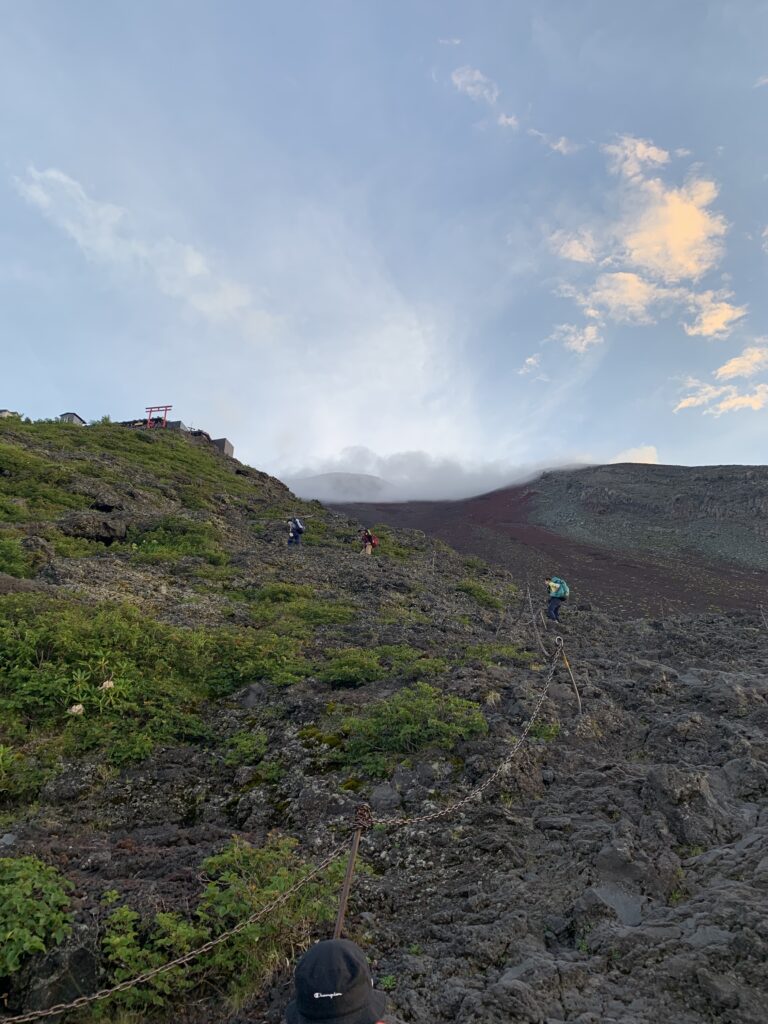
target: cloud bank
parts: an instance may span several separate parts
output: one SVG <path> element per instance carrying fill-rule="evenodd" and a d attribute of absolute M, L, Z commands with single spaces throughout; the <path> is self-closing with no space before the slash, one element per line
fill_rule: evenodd
<path fill-rule="evenodd" d="M 323 460 L 285 472 L 282 477 L 299 496 L 329 501 L 371 501 L 458 500 L 531 480 L 547 470 L 571 468 L 599 463 L 600 459 L 588 454 L 575 454 L 554 463 L 550 460 L 516 465 L 500 460 L 486 462 L 434 457 L 423 451 L 408 451 L 382 456 L 365 447 L 349 447 L 334 458 Z M 655 445 L 640 445 L 603 460 L 607 463 L 629 462 L 651 464 L 658 464 L 659 456 Z"/>
<path fill-rule="evenodd" d="M 677 313 L 686 336 L 725 340 L 747 313 L 747 307 L 731 303 L 732 293 L 723 289 L 696 290 L 700 280 L 718 266 L 723 256 L 727 222 L 713 207 L 718 195 L 717 184 L 694 170 L 682 186 L 667 184 L 659 174 L 670 163 L 670 153 L 650 141 L 626 135 L 602 147 L 610 173 L 617 179 L 617 188 L 606 203 L 617 212 L 580 226 L 575 232 L 559 229 L 549 234 L 549 246 L 559 258 L 592 269 L 592 280 L 580 286 L 570 283 L 560 285 L 560 294 L 574 298 L 590 324 L 559 324 L 551 336 L 576 353 L 584 353 L 603 336 L 611 324 L 650 325 Z"/>

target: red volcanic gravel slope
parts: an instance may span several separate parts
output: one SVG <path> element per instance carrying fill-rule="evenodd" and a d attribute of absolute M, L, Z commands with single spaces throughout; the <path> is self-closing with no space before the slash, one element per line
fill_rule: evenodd
<path fill-rule="evenodd" d="M 730 564 L 680 550 L 678 554 L 635 549 L 629 546 L 619 550 L 601 543 L 599 533 L 591 543 L 576 540 L 532 522 L 538 493 L 536 482 L 459 501 L 424 501 L 400 503 L 364 503 L 331 506 L 366 524 L 383 523 L 395 527 L 418 529 L 441 538 L 461 552 L 474 555 L 507 568 L 523 579 L 528 578 L 535 593 L 543 592 L 543 576 L 555 573 L 569 580 L 574 602 L 613 608 L 625 614 L 663 616 L 666 612 L 756 607 L 763 589 L 764 572 L 742 565 Z"/>

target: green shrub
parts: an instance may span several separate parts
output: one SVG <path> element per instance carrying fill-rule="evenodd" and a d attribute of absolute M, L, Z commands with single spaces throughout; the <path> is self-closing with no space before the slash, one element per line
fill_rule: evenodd
<path fill-rule="evenodd" d="M 417 683 L 414 687 L 406 688 L 389 698 L 371 706 L 362 715 L 347 717 L 341 726 L 347 738 L 340 758 L 347 768 L 361 767 L 371 776 L 383 776 L 391 766 L 411 754 L 431 748 L 449 751 L 461 740 L 485 734 L 488 727 L 481 710 L 474 702 L 447 695 L 426 683 Z"/>
<path fill-rule="evenodd" d="M 255 600 L 260 603 L 267 604 L 282 604 L 293 603 L 302 598 L 310 598 L 314 595 L 312 588 L 307 585 L 300 585 L 283 582 L 273 582 L 263 586 L 255 593 Z"/>
<path fill-rule="evenodd" d="M 262 626 L 269 625 L 279 632 L 297 636 L 309 636 L 312 627 L 323 625 L 347 624 L 355 619 L 356 611 L 351 605 L 340 602 L 316 598 L 310 586 L 285 583 L 269 583 L 255 593 L 252 616 L 255 623 Z"/>
<path fill-rule="evenodd" d="M 231 767 L 238 767 L 242 765 L 254 765 L 259 763 L 266 753 L 268 739 L 267 734 L 262 728 L 253 730 L 242 730 L 229 737 L 226 743 L 227 752 L 224 759 L 225 763 Z"/>
<path fill-rule="evenodd" d="M 528 664 L 534 660 L 533 652 L 521 650 L 517 645 L 508 644 L 483 643 L 467 646 L 465 658 L 467 662 L 478 661 L 485 665 L 500 664 L 510 661 L 523 664 Z"/>
<path fill-rule="evenodd" d="M 125 906 L 117 908 L 108 917 L 102 944 L 111 968 L 111 982 L 122 981 L 202 944 L 241 923 L 295 884 L 308 870 L 296 851 L 296 840 L 272 835 L 264 846 L 257 849 L 238 837 L 222 852 L 203 861 L 200 872 L 208 881 L 191 921 L 174 914 L 157 914 L 152 922 L 143 923 L 136 912 Z M 259 921 L 179 970 L 156 977 L 150 984 L 124 992 L 110 1000 L 110 1005 L 142 1013 L 178 1003 L 180 995 L 192 992 L 201 997 L 225 995 L 237 999 L 263 986 L 277 969 L 293 958 L 296 950 L 306 946 L 318 925 L 333 920 L 344 864 L 339 860 Z"/>
<path fill-rule="evenodd" d="M 0 536 L 0 572 L 16 577 L 28 577 L 32 575 L 31 559 L 22 546 L 19 538 L 10 536 L 6 537 Z"/>
<path fill-rule="evenodd" d="M 476 556 L 469 556 L 463 559 L 463 564 L 466 569 L 475 572 L 482 572 L 488 569 L 487 563 L 482 559 Z"/>
<path fill-rule="evenodd" d="M 187 629 L 160 624 L 130 605 L 88 605 L 33 595 L 0 597 L 0 742 L 20 743 L 30 736 L 61 737 L 66 753 L 105 750 L 112 763 L 120 764 L 141 759 L 158 743 L 205 741 L 208 733 L 197 711 L 204 700 L 228 694 L 248 682 L 262 678 L 281 686 L 309 675 L 309 667 L 294 639 L 252 631 Z M 82 713 L 71 713 L 80 705 Z"/>
<path fill-rule="evenodd" d="M 68 893 L 73 886 L 53 868 L 33 856 L 0 859 L 0 977 L 7 977 L 19 970 L 27 956 L 38 952 L 43 953 L 53 945 L 60 943 L 70 931 L 71 914 L 67 912 L 71 901 Z"/>
<path fill-rule="evenodd" d="M 529 734 L 532 738 L 546 741 L 550 741 L 557 738 L 562 730 L 559 722 L 550 723 L 542 722 L 536 722 L 531 728 Z"/>
<path fill-rule="evenodd" d="M 44 767 L 30 760 L 21 753 L 9 746 L 0 744 L 0 804 L 4 803 L 29 800 L 37 793 L 47 777 L 48 773 Z"/>
<path fill-rule="evenodd" d="M 312 666 L 302 654 L 302 647 L 299 639 L 264 630 L 256 631 L 220 630 L 210 633 L 210 661 L 206 666 L 206 676 L 210 695 L 214 697 L 226 696 L 245 683 L 254 680 L 264 680 L 276 686 L 286 686 L 300 681 L 311 673 Z"/>
<path fill-rule="evenodd" d="M 69 558 L 77 558 L 86 557 L 104 552 L 105 548 L 104 543 L 84 538 L 66 536 L 56 529 L 46 534 L 52 543 L 57 556 Z"/>
<path fill-rule="evenodd" d="M 63 466 L 49 456 L 42 457 L 29 452 L 12 440 L 0 440 L 0 519 L 10 522 L 22 522 L 26 520 L 41 521 L 54 519 L 70 509 L 87 507 L 88 499 L 69 491 L 75 471 L 75 465 Z M 25 431 L 25 427 L 16 421 L 13 425 L 13 433 Z M 9 426 L 4 421 L 1 428 L 6 434 Z"/>
<path fill-rule="evenodd" d="M 473 598 L 481 607 L 491 609 L 500 609 L 502 606 L 502 601 L 474 580 L 467 579 L 460 582 L 457 586 L 457 590 L 467 594 Z"/>
<path fill-rule="evenodd" d="M 439 674 L 448 669 L 449 663 L 446 659 L 438 657 L 430 657 L 425 651 L 405 645 L 383 645 L 374 649 L 383 665 L 389 668 L 391 672 L 408 680 L 413 680 Z"/>
<path fill-rule="evenodd" d="M 150 528 L 131 527 L 128 532 L 127 541 L 135 550 L 134 557 L 137 561 L 147 563 L 174 562 L 184 557 L 198 557 L 213 565 L 226 565 L 230 558 L 221 547 L 219 533 L 211 524 L 193 521 L 176 517 L 168 516 Z"/>
<path fill-rule="evenodd" d="M 379 523 L 371 528 L 372 533 L 378 537 L 380 544 L 374 551 L 377 556 L 389 558 L 398 561 L 405 561 L 413 558 L 416 553 L 416 549 L 403 543 L 402 536 L 395 533 L 385 524 Z"/>
<path fill-rule="evenodd" d="M 357 648 L 350 648 L 336 651 L 317 673 L 317 678 L 322 682 L 326 682 L 336 686 L 356 687 L 368 682 L 381 678 L 386 675 L 386 671 L 381 665 L 376 651 Z"/>

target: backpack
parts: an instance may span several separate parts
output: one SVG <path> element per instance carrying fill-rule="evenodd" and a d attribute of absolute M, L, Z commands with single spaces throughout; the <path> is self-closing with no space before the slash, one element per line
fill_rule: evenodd
<path fill-rule="evenodd" d="M 301 521 L 297 518 L 293 518 L 293 525 L 296 532 L 300 534 L 306 531 Z"/>
<path fill-rule="evenodd" d="M 552 582 L 559 584 L 558 589 L 552 596 L 565 600 L 568 598 L 570 591 L 568 584 L 563 579 L 556 577 L 552 577 Z"/>
<path fill-rule="evenodd" d="M 379 546 L 379 540 L 377 536 L 372 534 L 371 535 L 371 544 L 373 548 L 375 548 Z"/>

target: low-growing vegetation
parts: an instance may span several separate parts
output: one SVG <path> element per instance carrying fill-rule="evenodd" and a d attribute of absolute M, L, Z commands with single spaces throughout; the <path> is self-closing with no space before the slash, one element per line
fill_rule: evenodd
<path fill-rule="evenodd" d="M 561 730 L 560 722 L 544 722 L 538 721 L 532 726 L 529 734 L 532 738 L 542 740 L 548 742 L 557 738 Z"/>
<path fill-rule="evenodd" d="M 237 838 L 222 852 L 203 861 L 200 872 L 208 880 L 196 908 L 189 918 L 166 912 L 156 914 L 152 920 L 145 920 L 126 904 L 111 911 L 106 919 L 102 943 L 113 982 L 123 981 L 219 936 L 288 890 L 309 869 L 296 850 L 297 840 L 271 835 L 264 847 L 257 848 Z M 264 918 L 179 970 L 160 975 L 147 985 L 131 989 L 112 998 L 100 1012 L 111 1016 L 126 1010 L 141 1014 L 142 1020 L 169 1005 L 177 1009 L 179 997 L 193 993 L 200 997 L 225 995 L 236 1001 L 265 984 L 276 970 L 308 944 L 316 927 L 333 919 L 344 863 L 337 861 Z M 110 891 L 103 902 L 114 905 L 117 894 Z"/>
<path fill-rule="evenodd" d="M 262 729 L 256 728 L 252 730 L 241 730 L 227 738 L 224 762 L 231 767 L 238 767 L 242 765 L 256 765 L 262 760 L 267 750 L 268 738 L 266 731 Z"/>
<path fill-rule="evenodd" d="M 315 627 L 329 625 L 344 625 L 353 621 L 356 615 L 356 609 L 348 603 L 316 597 L 310 586 L 285 583 L 270 583 L 259 588 L 253 596 L 254 603 L 251 612 L 254 623 L 260 626 L 269 626 L 279 633 L 296 636 L 309 636 Z"/>
<path fill-rule="evenodd" d="M 0 536 L 0 573 L 4 573 L 15 577 L 24 578 L 32 575 L 32 563 L 28 554 L 22 546 L 20 538 L 15 536 Z"/>
<path fill-rule="evenodd" d="M 488 609 L 499 609 L 503 607 L 503 603 L 500 598 L 493 594 L 475 580 L 465 579 L 458 584 L 456 589 L 461 592 L 466 594 L 473 598 L 480 607 Z"/>
<path fill-rule="evenodd" d="M 485 665 L 497 665 L 509 662 L 520 664 L 530 665 L 535 658 L 532 652 L 523 650 L 515 644 L 482 643 L 467 646 L 465 657 L 466 662 L 479 662 Z"/>
<path fill-rule="evenodd" d="M 89 605 L 32 595 L 0 597 L 0 741 L 9 753 L 5 754 L 6 793 L 22 793 L 21 777 L 33 779 L 35 762 L 28 763 L 22 755 L 32 745 L 37 764 L 51 748 L 70 754 L 101 750 L 116 765 L 144 758 L 157 743 L 204 741 L 208 734 L 198 710 L 205 699 L 224 696 L 251 680 L 267 680 L 278 685 L 292 683 L 310 672 L 296 639 L 258 631 L 186 629 L 160 623 L 130 605 Z"/>
<path fill-rule="evenodd" d="M 195 557 L 203 559 L 212 565 L 226 565 L 230 558 L 223 549 L 218 531 L 209 523 L 199 522 L 178 517 L 168 516 L 150 527 L 131 528 L 128 533 L 127 542 L 132 548 L 134 560 L 151 564 L 163 562 L 174 562 L 184 557 Z"/>
<path fill-rule="evenodd" d="M 346 648 L 335 651 L 316 671 L 318 680 L 340 687 L 355 687 L 390 676 L 398 676 L 410 680 L 425 678 L 446 671 L 450 664 L 445 658 L 432 657 L 424 651 L 404 645 L 383 645 L 371 648 Z"/>
<path fill-rule="evenodd" d="M 411 559 L 421 548 L 414 545 L 405 545 L 402 540 L 402 535 L 398 536 L 387 525 L 380 523 L 371 528 L 372 533 L 379 539 L 379 546 L 373 550 L 378 557 L 383 557 L 402 562 Z"/>
<path fill-rule="evenodd" d="M 416 753 L 433 748 L 445 753 L 452 751 L 458 742 L 483 735 L 487 732 L 487 722 L 479 706 L 474 702 L 448 695 L 427 683 L 418 683 L 413 687 L 405 688 L 390 698 L 371 705 L 358 715 L 345 717 L 339 727 L 345 741 L 339 746 L 338 761 L 350 770 L 361 769 L 371 777 L 384 777 L 396 764 Z"/>
<path fill-rule="evenodd" d="M 53 868 L 33 856 L 0 859 L 0 978 L 9 977 L 20 969 L 28 957 L 36 953 L 43 953 L 64 940 L 71 928 L 70 899 L 69 893 L 73 886 Z"/>

